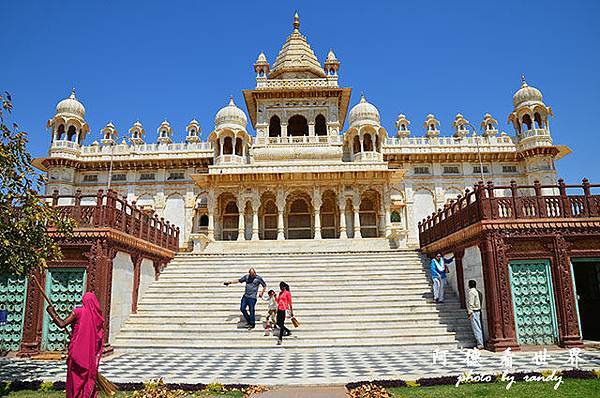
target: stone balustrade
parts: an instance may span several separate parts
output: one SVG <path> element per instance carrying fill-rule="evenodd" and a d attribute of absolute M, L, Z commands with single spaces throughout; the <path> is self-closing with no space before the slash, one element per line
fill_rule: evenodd
<path fill-rule="evenodd" d="M 518 185 L 513 181 L 509 186 L 496 186 L 490 182 L 485 186 L 481 181 L 472 191 L 467 190 L 464 196 L 460 196 L 454 201 L 422 221 L 418 223 L 420 246 L 424 247 L 479 222 L 486 221 L 518 221 L 546 219 L 555 220 L 572 218 L 577 219 L 593 217 L 600 217 L 600 194 L 592 195 L 592 189 L 600 188 L 600 184 L 592 185 L 585 178 L 581 185 L 566 185 L 562 178 L 557 185 L 542 185 L 537 181 L 532 185 Z M 568 194 L 574 190 L 578 190 L 584 194 Z"/>
<path fill-rule="evenodd" d="M 60 195 L 56 189 L 52 196 L 43 196 L 42 198 L 58 209 L 61 215 L 73 219 L 77 224 L 77 228 L 111 228 L 174 252 L 178 250 L 180 229 L 154 214 L 151 214 L 137 207 L 134 201 L 131 205 L 124 199 L 119 198 L 116 192 L 112 190 L 104 192 L 101 188 L 96 195 L 83 195 L 78 190 L 75 195 Z M 91 205 L 81 204 L 86 203 L 96 202 Z"/>

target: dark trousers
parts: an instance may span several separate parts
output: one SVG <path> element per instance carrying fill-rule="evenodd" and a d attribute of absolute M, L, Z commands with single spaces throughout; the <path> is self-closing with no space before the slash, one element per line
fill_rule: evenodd
<path fill-rule="evenodd" d="M 284 326 L 286 315 L 286 311 L 284 310 L 278 310 L 277 313 L 277 324 L 279 328 L 280 333 L 279 336 L 279 340 L 283 340 L 282 339 L 285 333 L 286 334 L 290 332 L 288 328 Z"/>
<path fill-rule="evenodd" d="M 255 326 L 255 307 L 257 300 L 256 298 L 249 298 L 244 295 L 241 300 L 240 310 L 242 313 L 247 323 L 251 326 Z M 246 310 L 247 307 L 249 311 Z"/>

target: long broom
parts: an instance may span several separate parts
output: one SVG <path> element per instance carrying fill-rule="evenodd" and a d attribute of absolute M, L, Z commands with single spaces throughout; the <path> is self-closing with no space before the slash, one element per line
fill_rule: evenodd
<path fill-rule="evenodd" d="M 118 388 L 104 376 L 98 372 L 95 383 L 96 387 L 98 391 L 105 394 L 109 396 L 113 396 L 118 392 Z M 46 295 L 44 290 L 35 275 L 31 275 L 31 277 L 34 281 L 43 297 L 49 306 L 53 307 L 52 303 L 47 295 Z"/>

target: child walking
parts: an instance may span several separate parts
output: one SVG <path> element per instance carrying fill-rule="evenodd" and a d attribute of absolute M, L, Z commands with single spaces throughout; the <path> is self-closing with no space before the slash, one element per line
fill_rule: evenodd
<path fill-rule="evenodd" d="M 265 336 L 269 336 L 271 328 L 276 328 L 277 307 L 276 294 L 274 290 L 269 290 L 268 297 L 264 299 L 268 304 L 268 313 L 266 319 L 265 332 Z"/>

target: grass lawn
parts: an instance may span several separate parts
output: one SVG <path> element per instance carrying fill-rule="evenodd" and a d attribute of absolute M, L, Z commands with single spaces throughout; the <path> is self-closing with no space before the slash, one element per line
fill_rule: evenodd
<path fill-rule="evenodd" d="M 52 391 L 54 392 L 44 392 L 25 390 L 26 391 L 12 392 L 6 397 L 11 398 L 64 398 L 64 392 Z M 218 397 L 223 398 L 242 398 L 242 393 L 238 391 L 233 392 L 221 393 L 215 393 L 197 392 L 194 394 L 190 394 L 188 398 L 214 398 Z M 131 396 L 131 393 L 119 393 L 114 397 L 119 398 L 126 398 Z M 99 398 L 104 398 L 105 396 L 99 394 Z"/>
<path fill-rule="evenodd" d="M 486 397 L 498 397 L 517 398 L 522 397 L 531 398 L 538 397 L 551 398 L 556 397 L 585 398 L 600 397 L 600 379 L 581 380 L 565 379 L 556 391 L 553 388 L 555 383 L 549 382 L 528 382 L 520 381 L 513 384 L 509 390 L 506 390 L 506 383 L 502 382 L 487 384 L 481 384 L 461 385 L 458 387 L 448 386 L 389 388 L 388 390 L 394 398 L 419 398 L 423 397 L 432 398 Z"/>

